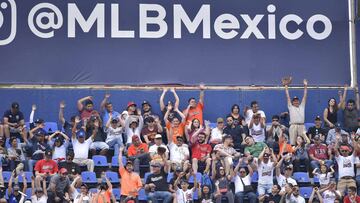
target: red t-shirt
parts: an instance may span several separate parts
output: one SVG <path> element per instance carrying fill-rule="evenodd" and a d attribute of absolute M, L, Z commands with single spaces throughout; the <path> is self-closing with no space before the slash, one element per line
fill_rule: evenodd
<path fill-rule="evenodd" d="M 38 161 L 35 166 L 34 170 L 39 172 L 40 173 L 45 173 L 54 174 L 58 172 L 58 167 L 57 163 L 53 160 L 45 161 L 47 160 L 43 159 L 39 161 Z"/>
<path fill-rule="evenodd" d="M 344 203 L 351 203 L 349 195 L 347 195 L 344 199 Z M 359 203 L 360 203 L 360 196 L 356 196 L 356 201 L 354 202 Z"/>
<path fill-rule="evenodd" d="M 186 118 L 186 122 L 187 124 L 191 123 L 193 119 L 197 118 L 200 122 L 200 124 L 203 124 L 203 107 L 204 109 L 203 103 L 199 102 L 195 108 L 190 108 L 188 112 L 188 114 Z"/>
<path fill-rule="evenodd" d="M 327 154 L 328 149 L 326 145 L 322 144 L 321 144 L 318 146 L 314 144 L 314 145 L 311 146 L 309 150 L 309 155 L 312 154 L 315 158 L 324 160 L 328 159 L 328 152 Z"/>
<path fill-rule="evenodd" d="M 199 160 L 206 156 L 210 154 L 212 150 L 211 146 L 208 144 L 203 144 L 195 143 L 197 144 L 193 145 L 192 150 L 192 158 L 195 158 Z"/>

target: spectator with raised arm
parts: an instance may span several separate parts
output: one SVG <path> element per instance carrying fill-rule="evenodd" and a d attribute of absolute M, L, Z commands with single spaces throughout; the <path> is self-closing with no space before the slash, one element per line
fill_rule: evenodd
<path fill-rule="evenodd" d="M 328 104 L 327 108 L 324 109 L 323 115 L 324 125 L 326 128 L 331 129 L 335 127 L 336 123 L 338 123 L 338 114 L 337 116 L 338 111 L 344 104 L 347 92 L 347 85 L 345 85 L 344 88 L 344 92 L 342 95 L 341 91 L 338 92 L 339 96 L 339 101 L 338 105 L 337 102 L 335 98 L 331 98 L 328 100 Z"/>
<path fill-rule="evenodd" d="M 286 128 L 285 126 L 280 124 L 280 117 L 277 115 L 273 115 L 271 125 L 267 126 L 266 131 L 267 134 L 266 143 L 271 146 L 275 146 L 275 143 L 278 143 L 280 136 L 281 138 L 284 132 L 285 134 Z"/>
<path fill-rule="evenodd" d="M 9 203 L 15 203 L 20 202 L 20 200 L 22 197 L 21 191 L 23 194 L 26 193 L 27 185 L 27 181 L 24 173 L 18 174 L 14 170 L 11 175 L 8 185 L 8 199 Z M 21 175 L 23 180 L 23 186 L 22 191 L 17 181 L 14 185 L 14 180 L 17 179 L 17 175 L 18 176 Z"/>
<path fill-rule="evenodd" d="M 72 134 L 72 129 L 75 124 L 75 115 L 70 117 L 70 122 L 67 121 L 64 116 L 64 110 L 66 106 L 65 102 L 63 101 L 61 101 L 59 105 L 59 113 L 58 118 L 60 123 L 64 130 L 64 132 L 67 136 L 71 136 Z"/>
<path fill-rule="evenodd" d="M 48 137 L 48 142 L 50 146 L 52 146 L 53 151 L 53 155 L 52 159 L 58 162 L 62 161 L 66 159 L 66 155 L 67 149 L 69 145 L 69 138 L 67 135 L 60 131 L 57 131 Z"/>
<path fill-rule="evenodd" d="M 341 199 L 341 195 L 342 196 L 340 192 L 336 190 L 336 183 L 333 181 L 325 187 L 321 188 L 320 187 L 320 191 L 318 190 L 322 195 L 322 199 L 327 203 L 328 202 L 335 202 L 336 199 Z"/>
<path fill-rule="evenodd" d="M 310 196 L 308 203 L 323 203 L 323 199 L 320 192 L 319 191 L 318 187 L 314 187 Z M 330 202 L 332 201 L 327 201 Z M 334 202 L 333 200 L 332 202 Z"/>
<path fill-rule="evenodd" d="M 344 101 L 343 104 L 341 107 L 342 111 L 343 109 L 344 121 L 344 126 L 347 132 L 354 132 L 356 131 L 358 126 L 357 119 L 359 115 L 360 103 L 360 101 L 359 90 L 357 86 L 354 89 L 355 96 L 356 100 L 350 99 L 346 102 L 346 107 Z M 346 99 L 346 90 L 344 90 L 344 95 L 343 100 L 345 101 Z"/>
<path fill-rule="evenodd" d="M 147 194 L 148 200 L 149 200 L 153 203 L 159 203 L 158 199 L 162 199 L 164 203 L 171 203 L 172 201 L 172 195 L 168 190 L 167 176 L 170 168 L 166 161 L 164 167 L 158 162 L 153 162 L 155 163 L 151 163 L 152 173 L 147 178 L 144 183 L 146 183 L 144 187 Z"/>
<path fill-rule="evenodd" d="M 178 96 L 174 88 L 171 88 L 170 90 L 173 94 L 175 99 L 175 103 L 174 103 L 170 101 L 167 102 L 167 105 L 164 104 L 164 99 L 165 95 L 168 90 L 168 88 L 164 88 L 159 101 L 161 113 L 162 112 L 164 116 L 169 107 L 170 110 L 167 117 L 164 121 L 166 122 L 167 120 L 171 122 L 171 121 L 174 117 L 178 117 L 177 112 L 173 109 L 178 109 L 179 107 L 179 101 L 180 101 Z"/>
<path fill-rule="evenodd" d="M 119 112 L 118 112 L 113 109 L 113 105 L 109 100 L 109 99 L 111 95 L 107 93 L 106 93 L 103 100 L 102 101 L 100 107 L 100 112 L 102 115 L 102 120 L 105 128 L 106 123 L 107 124 L 110 119 L 110 114 L 112 118 L 116 118 L 120 116 Z"/>
<path fill-rule="evenodd" d="M 110 113 L 109 116 L 108 120 L 105 126 L 105 133 L 107 134 L 105 142 L 110 148 L 117 147 L 124 145 L 122 134 L 123 134 L 123 129 L 120 123 L 120 121 L 118 117 L 113 117 L 112 113 Z"/>
<path fill-rule="evenodd" d="M 260 110 L 259 103 L 256 101 L 252 101 L 250 105 L 251 108 L 250 109 L 247 105 L 244 110 L 245 121 L 247 125 L 249 124 L 254 114 L 260 114 L 260 116 L 266 123 L 266 116 L 264 112 L 265 111 Z"/>
<path fill-rule="evenodd" d="M 287 104 L 290 116 L 290 126 L 289 131 L 290 143 L 291 145 L 295 145 L 296 141 L 296 137 L 304 133 L 305 129 L 304 123 L 305 121 L 305 109 L 307 98 L 307 90 L 308 82 L 305 78 L 303 81 L 304 87 L 304 94 L 301 103 L 300 102 L 299 98 L 295 96 L 292 100 L 289 93 L 288 86 L 289 84 L 290 86 L 292 79 L 292 77 L 288 77 L 290 78 L 286 78 L 282 79 L 282 83 L 285 87 L 285 91 L 287 99 Z"/>
<path fill-rule="evenodd" d="M 176 192 L 176 202 L 179 203 L 186 203 L 193 202 L 193 195 L 197 187 L 197 184 L 196 173 L 192 173 L 192 175 L 194 179 L 194 185 L 190 190 L 189 188 L 189 184 L 187 180 L 182 179 L 182 177 L 186 174 L 184 173 L 180 173 L 180 174 L 175 181 L 174 185 L 174 189 Z M 178 187 L 179 183 L 181 188 Z"/>
<path fill-rule="evenodd" d="M 360 202 L 360 196 L 357 195 L 356 191 L 356 187 L 354 186 L 350 186 L 348 189 L 348 194 L 349 195 L 345 196 L 344 201 L 344 203 L 356 203 Z"/>
<path fill-rule="evenodd" d="M 87 166 L 87 170 L 92 172 L 93 170 L 94 172 L 94 163 L 92 159 L 88 159 L 88 154 L 90 147 L 90 146 L 93 142 L 96 132 L 97 131 L 93 131 L 92 137 L 85 139 L 86 134 L 84 130 L 80 129 L 79 131 L 76 131 L 76 127 L 73 127 L 72 138 L 72 143 L 74 151 L 74 158 L 73 162 L 79 164 L 80 166 L 85 165 Z M 80 120 L 77 116 L 75 120 L 76 125 L 73 126 L 76 126 L 79 122 L 80 124 Z"/>
<path fill-rule="evenodd" d="M 258 157 L 258 161 L 257 166 L 259 179 L 258 180 L 258 186 L 257 190 L 259 195 L 261 196 L 262 195 L 271 193 L 273 185 L 273 177 L 274 179 L 273 173 L 274 169 L 277 164 L 277 159 L 272 149 L 267 147 L 265 147 Z"/>
<path fill-rule="evenodd" d="M 107 138 L 107 137 L 106 133 L 105 133 L 101 123 L 100 117 L 92 115 L 86 125 L 86 132 L 87 138 L 93 137 L 93 141 L 90 145 L 90 150 L 92 155 L 96 155 L 98 150 L 100 150 L 99 154 L 102 155 L 106 155 L 109 149 L 109 145 L 105 142 Z"/>
<path fill-rule="evenodd" d="M 199 86 L 200 91 L 199 100 L 197 103 L 196 101 L 193 97 L 188 100 L 188 106 L 183 112 L 184 116 L 185 114 L 186 122 L 187 124 L 191 123 L 192 120 L 196 118 L 200 121 L 200 124 L 203 124 L 203 118 L 204 100 L 204 95 L 205 85 L 201 84 Z"/>
<path fill-rule="evenodd" d="M 141 135 L 146 143 L 149 145 L 153 145 L 154 143 L 154 139 L 156 134 L 160 134 L 163 132 L 163 128 L 161 125 L 161 120 L 160 122 L 159 118 L 155 118 L 151 116 L 150 116 L 145 119 L 144 120 L 145 125 L 142 130 L 141 133 Z"/>
<path fill-rule="evenodd" d="M 189 146 L 197 141 L 197 137 L 199 133 L 205 133 L 207 137 L 209 136 L 211 132 L 210 129 L 209 125 L 209 121 L 205 120 L 205 126 L 201 125 L 199 120 L 195 118 L 191 123 L 192 124 L 187 125 L 185 130 L 185 134 L 187 141 L 188 139 Z"/>
<path fill-rule="evenodd" d="M 170 130 L 172 133 L 172 138 L 174 143 L 177 143 L 177 137 L 184 137 L 185 125 L 185 115 L 177 109 L 174 109 L 174 110 L 181 118 L 181 122 L 178 117 L 175 117 L 170 121 L 167 120 L 168 116 L 171 110 L 169 105 L 168 107 L 164 117 L 164 118 L 166 126 L 166 132 L 168 141 L 170 138 Z"/>
<path fill-rule="evenodd" d="M 127 203 L 129 200 L 133 200 L 137 203 L 138 203 L 138 193 L 139 191 L 142 187 L 142 183 L 139 174 L 134 172 L 134 166 L 132 161 L 128 160 L 126 163 L 125 168 L 122 161 L 122 154 L 124 150 L 124 146 L 121 146 L 119 150 L 118 162 L 119 164 L 119 173 L 121 177 L 121 202 Z"/>
<path fill-rule="evenodd" d="M 244 197 L 248 198 L 249 203 L 256 203 L 257 201 L 257 196 L 251 184 L 251 181 L 253 173 L 253 167 L 256 168 L 256 165 L 255 167 L 251 161 L 250 163 L 248 158 L 244 158 L 245 160 L 239 162 L 235 168 L 234 171 L 234 175 L 233 175 L 235 178 L 234 182 L 235 188 L 235 198 L 237 203 L 243 203 L 244 201 Z M 243 162 L 247 165 L 245 166 L 240 166 Z"/>
<path fill-rule="evenodd" d="M 6 111 L 5 112 L 3 116 L 4 126 L 3 125 L 6 138 L 10 138 L 8 137 L 13 136 L 20 138 L 21 136 L 21 131 L 24 130 L 25 130 L 24 127 L 25 122 L 24 121 L 24 116 L 20 109 L 19 103 L 15 102 L 14 101 L 11 105 L 11 109 Z"/>
<path fill-rule="evenodd" d="M 137 135 L 140 139 L 141 132 L 143 128 L 144 120 L 143 122 L 143 117 L 140 115 L 130 115 L 126 118 L 125 122 L 124 131 L 126 139 L 127 139 L 126 144 L 131 144 L 132 139 L 133 135 Z"/>
<path fill-rule="evenodd" d="M 305 172 L 309 171 L 310 167 L 310 159 L 308 153 L 308 152 L 310 141 L 306 135 L 304 133 L 302 136 L 298 136 L 297 139 L 296 144 L 293 148 L 294 159 L 293 161 L 295 168 L 294 166 L 294 171 L 297 172 L 301 172 L 299 171 Z M 301 168 L 301 166 L 305 166 L 305 168 Z"/>
<path fill-rule="evenodd" d="M 50 149 L 50 146 L 47 144 L 45 139 L 46 131 L 41 128 L 43 128 L 43 124 L 36 127 L 29 131 L 29 140 L 26 140 L 27 144 L 26 149 L 27 147 L 27 154 L 30 158 L 28 162 L 29 166 L 28 166 L 29 171 L 33 172 L 33 168 L 36 162 L 44 158 L 44 153 L 46 149 Z"/>
<path fill-rule="evenodd" d="M 77 101 L 77 107 L 80 114 L 81 121 L 82 120 L 87 120 L 93 115 L 99 115 L 99 113 L 95 110 L 94 109 L 94 105 L 92 96 L 87 96 L 82 98 Z"/>
<path fill-rule="evenodd" d="M 40 182 L 41 187 L 37 188 L 35 187 L 35 183 L 34 179 L 32 179 L 31 184 L 32 188 L 31 201 L 33 203 L 47 203 L 48 195 L 47 197 L 46 181 L 44 180 Z"/>
<path fill-rule="evenodd" d="M 249 129 L 249 135 L 253 137 L 255 142 L 264 142 L 265 140 L 265 122 L 264 118 L 262 118 L 260 114 L 256 113 L 255 113 L 251 119 L 248 127 Z"/>
<path fill-rule="evenodd" d="M 286 156 L 281 155 L 281 158 L 277 164 L 275 168 L 277 183 L 281 186 L 281 190 L 280 195 L 283 195 L 285 192 L 285 187 L 287 183 L 291 183 L 293 186 L 298 184 L 297 183 L 292 177 L 293 171 L 293 166 L 291 165 L 286 166 L 284 173 L 284 175 L 281 174 L 281 167 L 283 162 L 286 157 Z"/>

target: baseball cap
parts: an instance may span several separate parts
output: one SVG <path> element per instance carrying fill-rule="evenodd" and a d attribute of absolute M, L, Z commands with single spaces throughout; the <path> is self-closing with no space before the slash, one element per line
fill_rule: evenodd
<path fill-rule="evenodd" d="M 296 96 L 295 95 L 292 99 L 292 101 L 298 100 L 300 99 Z"/>
<path fill-rule="evenodd" d="M 319 140 L 320 138 L 321 137 L 317 134 L 318 135 L 315 135 L 313 139 L 315 140 Z"/>
<path fill-rule="evenodd" d="M 39 192 L 43 192 L 43 189 L 41 188 L 36 188 L 35 191 L 35 193 Z"/>
<path fill-rule="evenodd" d="M 20 190 L 20 188 L 18 184 L 16 184 L 13 186 L 13 190 Z"/>
<path fill-rule="evenodd" d="M 41 118 L 37 118 L 34 123 L 38 124 L 43 123 L 44 123 L 44 120 Z"/>
<path fill-rule="evenodd" d="M 91 116 L 90 119 L 92 121 L 96 121 L 97 119 L 97 117 L 95 116 Z"/>
<path fill-rule="evenodd" d="M 178 172 L 182 172 L 182 170 L 180 166 L 177 166 L 175 171 Z"/>
<path fill-rule="evenodd" d="M 127 160 L 126 165 L 131 164 L 129 165 L 133 165 L 133 162 L 129 160 Z"/>
<path fill-rule="evenodd" d="M 59 171 L 60 174 L 67 174 L 68 172 L 66 168 L 61 168 Z"/>
<path fill-rule="evenodd" d="M 45 152 L 45 156 L 52 156 L 52 151 L 49 149 L 48 148 Z"/>
<path fill-rule="evenodd" d="M 217 119 L 217 123 L 224 123 L 224 119 L 220 117 L 218 118 Z"/>
<path fill-rule="evenodd" d="M 133 135 L 132 138 L 132 140 L 133 142 L 139 140 L 139 137 L 137 135 Z"/>
<path fill-rule="evenodd" d="M 225 167 L 221 166 L 220 165 L 219 170 L 224 170 L 224 168 Z"/>
<path fill-rule="evenodd" d="M 111 123 L 118 123 L 119 119 L 116 117 L 114 118 L 112 118 Z"/>
<path fill-rule="evenodd" d="M 336 123 L 335 125 L 335 129 L 341 130 L 341 124 L 340 123 Z"/>
<path fill-rule="evenodd" d="M 351 151 L 350 147 L 345 145 L 344 145 L 340 147 L 340 150 L 345 151 Z"/>
<path fill-rule="evenodd" d="M 289 169 L 293 169 L 293 165 L 291 164 L 290 164 L 286 166 L 285 169 L 285 170 Z"/>
<path fill-rule="evenodd" d="M 132 123 L 138 123 L 138 119 L 134 117 L 130 117 L 130 123 L 129 121 L 130 125 Z"/>
<path fill-rule="evenodd" d="M 268 158 L 270 155 L 268 153 L 264 153 L 263 157 L 266 158 Z"/>
<path fill-rule="evenodd" d="M 162 136 L 160 134 L 156 134 L 155 137 L 155 139 L 162 139 Z"/>
<path fill-rule="evenodd" d="M 11 106 L 13 109 L 19 109 L 19 104 L 17 102 L 13 102 Z"/>
<path fill-rule="evenodd" d="M 152 163 L 151 166 L 154 167 L 161 167 L 161 164 L 158 162 L 154 162 L 156 163 Z"/>
<path fill-rule="evenodd" d="M 84 138 L 85 136 L 85 131 L 81 129 L 82 130 L 79 130 L 76 134 L 78 138 Z"/>
<path fill-rule="evenodd" d="M 136 106 L 135 102 L 131 101 L 129 103 L 128 101 L 127 108 L 129 108 L 129 107 L 134 105 L 136 108 Z"/>
<path fill-rule="evenodd" d="M 142 107 L 143 106 L 146 104 L 148 104 L 150 106 L 152 105 L 147 101 L 145 99 L 142 103 Z"/>
<path fill-rule="evenodd" d="M 316 120 L 320 120 L 321 122 L 321 117 L 320 116 L 316 116 L 315 118 L 315 122 Z"/>
<path fill-rule="evenodd" d="M 38 136 L 45 135 L 47 134 L 45 130 L 43 129 L 39 129 L 34 133 Z"/>

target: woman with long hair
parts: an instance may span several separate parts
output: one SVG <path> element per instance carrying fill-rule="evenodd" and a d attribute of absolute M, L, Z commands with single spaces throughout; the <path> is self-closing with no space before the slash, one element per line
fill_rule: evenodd
<path fill-rule="evenodd" d="M 325 127 L 330 128 L 330 129 L 335 127 L 335 125 L 338 121 L 337 114 L 338 110 L 340 109 L 344 102 L 345 97 L 346 99 L 347 89 L 347 85 L 346 87 L 345 85 L 343 95 L 340 90 L 338 93 L 339 95 L 339 104 L 337 104 L 337 102 L 335 98 L 330 98 L 328 101 L 328 105 L 324 110 L 323 115 L 323 119 L 325 122 Z"/>

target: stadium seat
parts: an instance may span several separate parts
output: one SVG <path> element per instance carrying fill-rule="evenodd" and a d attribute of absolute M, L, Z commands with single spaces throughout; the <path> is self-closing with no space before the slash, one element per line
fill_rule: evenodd
<path fill-rule="evenodd" d="M 113 188 L 113 190 L 112 191 L 115 198 L 115 199 L 119 201 L 120 200 L 121 192 L 119 188 Z"/>
<path fill-rule="evenodd" d="M 81 173 L 82 181 L 83 182 L 89 184 L 97 184 L 97 181 L 96 174 L 97 173 L 88 171 L 84 171 Z"/>
<path fill-rule="evenodd" d="M 6 148 L 10 148 L 11 146 L 10 141 L 9 143 L 10 138 L 6 138 L 5 145 Z M 21 142 L 19 138 L 17 138 L 17 143 L 20 144 Z"/>
<path fill-rule="evenodd" d="M 170 172 L 172 173 L 168 173 L 167 180 L 167 181 L 169 184 L 171 180 L 174 176 L 174 173 Z"/>
<path fill-rule="evenodd" d="M 311 127 L 315 126 L 315 124 L 313 123 L 304 123 L 306 131 Z"/>
<path fill-rule="evenodd" d="M 147 178 L 151 173 L 150 172 L 146 172 L 144 175 L 144 180 L 146 183 Z"/>
<path fill-rule="evenodd" d="M 213 129 L 217 127 L 217 123 L 210 123 L 209 126 L 212 130 Z"/>
<path fill-rule="evenodd" d="M 196 176 L 197 182 L 200 182 L 202 177 L 202 174 L 198 172 L 197 171 Z M 194 183 L 194 177 L 191 175 L 189 179 L 189 183 Z"/>
<path fill-rule="evenodd" d="M 94 155 L 92 158 L 94 162 L 95 167 L 108 167 L 107 158 L 105 156 L 99 155 Z"/>
<path fill-rule="evenodd" d="M 44 130 L 48 133 L 52 133 L 57 131 L 58 130 L 58 126 L 56 122 L 45 122 L 45 125 Z"/>
<path fill-rule="evenodd" d="M 300 187 L 299 190 L 299 194 L 306 199 L 308 199 L 311 195 L 313 188 L 311 187 Z"/>
<path fill-rule="evenodd" d="M 27 195 L 26 199 L 29 200 L 31 199 L 32 193 L 32 188 L 27 188 L 26 191 L 26 195 Z"/>
<path fill-rule="evenodd" d="M 147 197 L 145 191 L 146 190 L 142 188 L 142 190 L 141 188 L 139 192 L 138 199 L 140 201 L 147 201 Z"/>
<path fill-rule="evenodd" d="M 96 194 L 97 192 L 97 188 L 90 188 L 89 190 L 89 194 L 90 193 Z"/>
<path fill-rule="evenodd" d="M 28 171 L 24 171 L 25 176 L 27 183 L 27 184 L 31 184 L 31 180 L 32 180 L 33 173 Z M 19 182 L 22 183 L 23 181 L 23 179 L 21 175 L 19 178 Z"/>
<path fill-rule="evenodd" d="M 2 173 L 4 182 L 7 183 L 8 183 L 11 177 L 12 173 L 11 171 L 3 171 Z"/>
<path fill-rule="evenodd" d="M 313 177 L 313 181 L 315 184 L 319 184 L 319 178 L 316 176 Z"/>
<path fill-rule="evenodd" d="M 309 174 L 306 172 L 296 172 L 292 174 L 294 175 L 293 176 L 296 181 L 300 186 L 304 185 L 308 185 L 312 182 L 310 182 Z"/>
<path fill-rule="evenodd" d="M 113 167 L 119 167 L 118 158 L 117 156 L 113 156 L 112 158 L 111 165 Z M 124 155 L 122 158 L 123 165 L 127 164 L 126 163 L 126 158 Z"/>
<path fill-rule="evenodd" d="M 258 173 L 259 172 L 255 171 L 252 176 L 251 178 L 251 182 L 253 183 L 257 183 L 258 181 Z"/>
<path fill-rule="evenodd" d="M 116 172 L 109 171 L 105 172 L 107 178 L 109 179 L 112 184 L 119 184 L 119 176 L 117 172 Z"/>
<path fill-rule="evenodd" d="M 198 200 L 198 189 L 195 189 L 194 193 L 193 194 L 193 200 Z"/>

